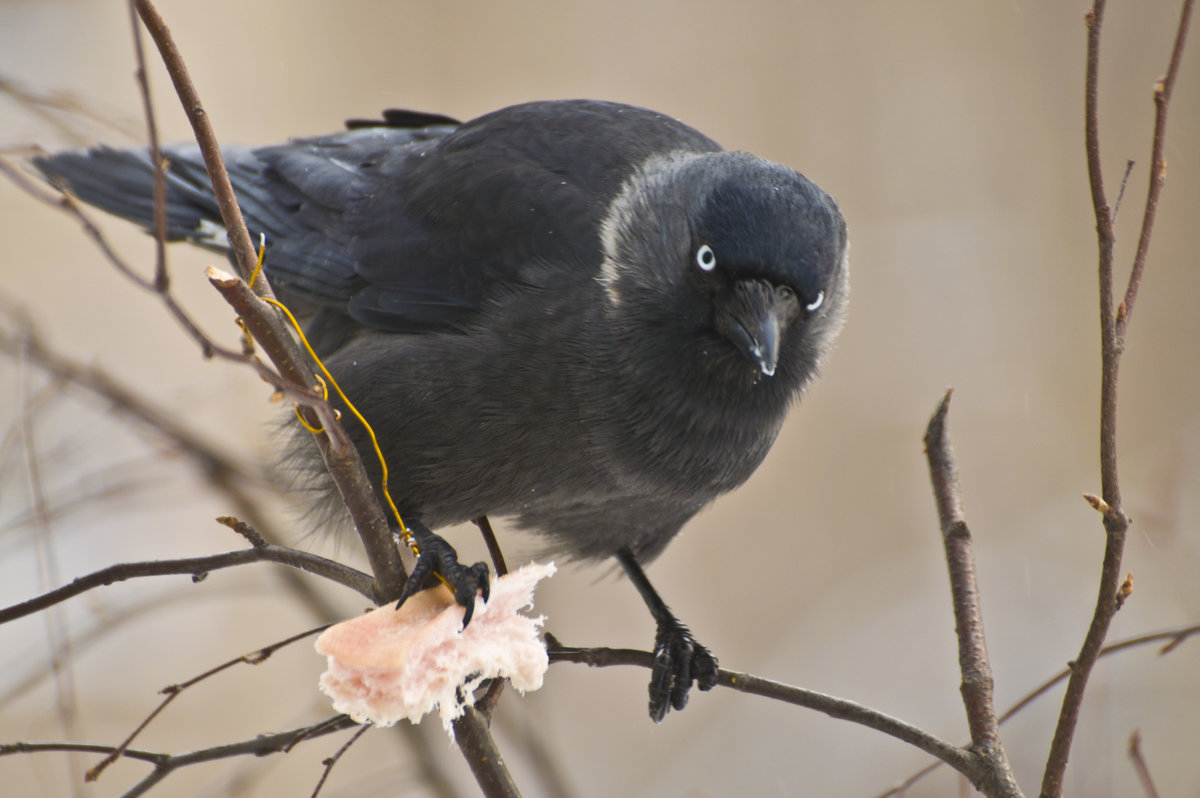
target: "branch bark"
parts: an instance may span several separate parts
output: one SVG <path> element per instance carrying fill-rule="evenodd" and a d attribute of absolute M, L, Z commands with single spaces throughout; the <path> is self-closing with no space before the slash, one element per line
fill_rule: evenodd
<path fill-rule="evenodd" d="M 915 726 L 854 702 L 746 673 L 719 669 L 717 684 L 744 693 L 756 695 L 818 711 L 835 718 L 845 720 L 877 730 L 910 744 L 934 756 L 970 778 L 978 775 L 978 758 L 971 752 L 947 742 Z M 546 639 L 550 662 L 574 662 L 596 667 L 631 665 L 652 669 L 655 656 L 650 652 L 632 649 L 596 648 L 579 648 L 566 646 L 548 633 Z"/>
<path fill-rule="evenodd" d="M 335 561 L 297 550 L 264 543 L 251 548 L 198 557 L 123 563 L 111 566 L 77 578 L 70 583 L 23 602 L 0 609 L 0 625 L 37 612 L 92 589 L 135 578 L 166 575 L 191 575 L 194 581 L 200 581 L 211 571 L 263 561 L 274 562 L 321 576 L 350 588 L 370 598 L 374 593 L 374 586 L 370 576 Z"/>
<path fill-rule="evenodd" d="M 237 308 L 250 331 L 262 345 L 286 380 L 309 391 L 317 382 L 313 372 L 279 316 L 261 297 L 272 295 L 265 278 L 256 279 L 253 289 L 248 283 L 257 263 L 252 243 L 221 156 L 219 144 L 179 50 L 164 20 L 150 0 L 131 0 L 158 49 L 191 125 L 202 154 L 243 281 L 240 288 L 231 280 L 218 287 L 224 296 L 250 297 Z M 370 561 L 377 585 L 375 601 L 382 604 L 400 595 L 407 575 L 386 518 L 365 474 L 358 453 L 353 447 L 343 448 L 344 429 L 331 438 L 327 431 L 339 426 L 327 406 L 319 414 L 311 409 L 320 405 L 310 401 L 305 403 L 309 426 L 325 430 L 314 436 L 331 475 L 345 499 Z"/>
<path fill-rule="evenodd" d="M 1115 236 L 1112 217 L 1103 186 L 1099 132 L 1098 88 L 1101 31 L 1106 0 L 1096 0 L 1087 15 L 1087 50 L 1085 74 L 1085 150 L 1097 232 L 1101 355 L 1100 450 L 1101 502 L 1094 505 L 1101 511 L 1106 538 L 1096 605 L 1079 654 L 1068 664 L 1071 671 L 1040 787 L 1042 798 L 1057 798 L 1062 795 L 1065 773 L 1087 683 L 1113 619 L 1120 606 L 1123 550 L 1130 521 L 1122 507 L 1117 454 L 1117 396 L 1119 369 L 1131 312 L 1143 275 L 1157 204 L 1165 176 L 1163 153 L 1168 108 L 1195 0 L 1184 0 L 1166 76 L 1159 82 L 1155 92 L 1156 116 L 1153 138 L 1150 183 L 1139 242 L 1122 305 L 1115 309 L 1113 272 Z"/>
<path fill-rule="evenodd" d="M 976 787 L 986 794 L 1016 796 L 1021 794 L 1000 738 L 993 696 L 993 676 L 987 652 L 970 532 L 962 512 L 956 463 L 950 443 L 946 422 L 952 391 L 948 390 L 929 422 L 924 439 L 949 575 L 962 680 L 960 685 L 971 738 L 970 749 L 979 757 L 981 766 L 980 781 L 972 780 Z"/>

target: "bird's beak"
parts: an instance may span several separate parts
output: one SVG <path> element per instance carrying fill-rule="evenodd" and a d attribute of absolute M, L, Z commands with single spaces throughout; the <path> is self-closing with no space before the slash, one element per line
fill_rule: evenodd
<path fill-rule="evenodd" d="M 762 374 L 769 377 L 774 375 L 778 364 L 780 342 L 788 325 L 798 312 L 798 302 L 790 292 L 782 292 L 763 280 L 743 280 L 733 285 L 732 294 L 718 314 L 717 327 L 738 349 L 755 363 Z"/>

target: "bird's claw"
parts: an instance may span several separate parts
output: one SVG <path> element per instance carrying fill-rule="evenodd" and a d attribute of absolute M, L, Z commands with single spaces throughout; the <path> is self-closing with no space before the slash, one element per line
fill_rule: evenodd
<path fill-rule="evenodd" d="M 485 562 L 478 562 L 468 567 L 460 563 L 455 549 L 442 537 L 426 529 L 413 528 L 413 533 L 419 553 L 415 564 L 396 603 L 397 610 L 412 595 L 422 589 L 429 576 L 436 573 L 454 593 L 456 602 L 465 609 L 462 628 L 466 628 L 473 616 L 477 591 L 482 593 L 483 600 L 487 601 L 490 595 L 489 570 Z"/>
<path fill-rule="evenodd" d="M 693 682 L 703 691 L 711 690 L 717 683 L 718 665 L 716 658 L 707 648 L 697 642 L 687 627 L 676 619 L 659 623 L 655 641 L 654 660 L 649 688 L 649 714 L 654 722 L 662 722 L 671 707 L 681 711 L 687 704 L 689 692 Z"/>

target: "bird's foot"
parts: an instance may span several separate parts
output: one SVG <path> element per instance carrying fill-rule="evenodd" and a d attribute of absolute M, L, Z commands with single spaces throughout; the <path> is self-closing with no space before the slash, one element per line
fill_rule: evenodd
<path fill-rule="evenodd" d="M 656 636 L 651 679 L 649 687 L 649 715 L 654 722 L 662 722 L 671 707 L 681 711 L 687 704 L 690 689 L 694 681 L 702 692 L 710 690 L 716 685 L 718 676 L 718 664 L 714 655 L 704 646 L 697 642 L 688 628 L 675 617 L 659 619 Z"/>
<path fill-rule="evenodd" d="M 459 563 L 456 550 L 443 538 L 423 526 L 413 523 L 411 529 L 418 553 L 417 560 L 400 596 L 395 604 L 397 609 L 412 595 L 422 589 L 430 576 L 436 574 L 454 593 L 456 602 L 465 608 L 463 623 L 464 630 L 473 616 L 476 594 L 481 591 L 485 602 L 490 596 L 489 570 L 486 563 L 478 562 L 470 566 Z"/>

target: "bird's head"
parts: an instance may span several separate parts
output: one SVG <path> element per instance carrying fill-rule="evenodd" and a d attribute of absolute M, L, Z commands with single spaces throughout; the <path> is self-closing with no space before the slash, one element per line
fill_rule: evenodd
<path fill-rule="evenodd" d="M 652 160 L 630 179 L 613 202 L 601 232 L 605 258 L 599 278 L 605 290 L 610 316 L 629 336 L 655 338 L 657 345 L 679 349 L 677 356 L 690 366 L 744 375 L 746 384 L 772 380 L 792 392 L 808 381 L 839 328 L 847 296 L 846 233 L 844 220 L 831 197 L 796 171 L 744 153 L 720 152 L 707 154 L 685 154 Z"/>

